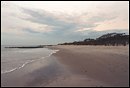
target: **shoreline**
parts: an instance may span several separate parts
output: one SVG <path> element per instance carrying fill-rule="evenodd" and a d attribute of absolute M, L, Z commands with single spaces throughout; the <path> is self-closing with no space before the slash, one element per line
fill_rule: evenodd
<path fill-rule="evenodd" d="M 54 79 L 52 78 L 54 78 L 62 73 L 62 71 L 60 67 L 59 63 L 57 63 L 55 58 L 57 57 L 52 56 L 52 54 L 57 52 L 57 50 L 53 50 L 51 53 L 44 57 L 38 58 L 34 60 L 32 60 L 27 63 L 25 62 L 27 64 L 22 64 L 21 66 L 14 70 L 13 71 L 1 74 L 1 86 L 4 87 L 22 87 L 26 86 L 28 87 L 33 86 L 31 87 L 36 86 L 42 86 L 40 85 L 44 86 L 47 85 L 48 82 L 46 81 L 50 81 Z M 40 52 L 43 53 L 45 52 Z"/>
<path fill-rule="evenodd" d="M 126 47 L 122 46 L 122 47 L 114 47 L 90 46 L 84 46 L 62 45 L 58 45 L 56 46 L 50 46 L 44 47 L 57 51 L 55 54 L 55 52 L 44 59 L 38 60 L 31 63 L 29 63 L 22 68 L 12 72 L 8 74 L 1 74 L 1 84 L 3 87 L 8 86 L 15 87 L 13 86 L 26 87 L 53 87 L 102 87 L 122 86 L 129 86 L 129 82 L 128 75 L 129 72 L 128 67 L 129 62 L 127 62 L 128 60 L 128 46 Z"/>
<path fill-rule="evenodd" d="M 61 64 L 56 61 L 56 57 L 52 56 L 48 57 L 44 58 L 46 59 L 40 59 L 31 63 L 29 63 L 22 68 L 11 72 L 9 73 L 1 74 L 1 83 L 2 87 L 43 87 L 47 85 L 51 82 L 57 79 L 57 77 L 58 77 L 63 74 L 64 70 L 63 68 L 62 70 Z"/>
<path fill-rule="evenodd" d="M 49 57 L 53 54 L 57 52 L 58 51 L 60 50 L 52 50 L 54 51 L 47 56 L 43 57 L 42 57 L 38 59 L 34 60 L 29 60 L 25 62 L 18 67 L 16 67 L 12 69 L 4 71 L 1 71 L 1 74 L 4 74 L 12 72 L 16 70 L 18 70 L 22 68 L 28 64 L 36 61 L 42 59 Z"/>

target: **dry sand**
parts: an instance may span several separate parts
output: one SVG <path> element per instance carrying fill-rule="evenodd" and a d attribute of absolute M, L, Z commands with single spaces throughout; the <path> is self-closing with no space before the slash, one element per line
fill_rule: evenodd
<path fill-rule="evenodd" d="M 83 46 L 65 45 L 58 45 L 60 46 L 56 46 L 50 47 L 54 49 L 59 49 L 60 51 L 53 55 L 57 57 L 60 62 L 64 64 L 66 68 L 67 68 L 71 71 L 74 76 L 72 76 L 64 81 L 64 84 L 68 83 L 70 87 L 71 85 L 78 86 L 116 86 L 129 86 L 129 53 L 128 46 Z M 85 80 L 81 80 L 83 77 L 76 76 L 74 75 L 79 75 L 84 76 L 84 79 Z M 89 78 L 86 81 L 85 79 Z M 78 85 L 73 85 L 76 84 Z"/>

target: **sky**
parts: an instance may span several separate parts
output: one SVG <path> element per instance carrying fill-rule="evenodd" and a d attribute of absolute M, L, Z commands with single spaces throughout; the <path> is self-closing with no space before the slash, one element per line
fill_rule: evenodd
<path fill-rule="evenodd" d="M 79 41 L 83 40 L 87 38 L 95 38 L 99 37 L 104 34 L 113 32 L 130 34 L 129 33 L 129 2 L 127 1 L 2 1 L 1 4 L 1 45 L 31 45 L 40 44 L 44 45 L 49 44 L 55 44 L 67 42 Z"/>

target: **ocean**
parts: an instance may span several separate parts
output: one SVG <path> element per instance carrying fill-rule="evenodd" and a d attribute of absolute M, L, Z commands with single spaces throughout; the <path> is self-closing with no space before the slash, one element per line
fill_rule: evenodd
<path fill-rule="evenodd" d="M 8 73 L 22 68 L 27 65 L 27 64 L 35 61 L 41 59 L 46 59 L 44 60 L 48 59 L 45 57 L 48 57 L 52 55 L 52 54 L 57 52 L 59 50 L 53 50 L 46 48 L 3 48 L 6 46 L 1 46 L 1 74 Z"/>

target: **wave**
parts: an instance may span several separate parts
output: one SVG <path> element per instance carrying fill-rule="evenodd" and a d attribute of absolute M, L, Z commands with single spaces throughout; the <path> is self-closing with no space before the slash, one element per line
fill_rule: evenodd
<path fill-rule="evenodd" d="M 18 68 L 16 68 L 9 70 L 5 71 L 1 71 L 1 74 L 8 73 L 13 71 L 17 69 Z"/>
<path fill-rule="evenodd" d="M 1 71 L 1 74 L 9 73 L 22 68 L 26 65 L 32 62 L 42 59 L 49 57 L 53 54 L 59 51 L 60 50 L 52 50 L 54 51 L 47 56 L 43 57 L 39 59 L 33 60 L 29 60 L 20 66 L 12 69 L 10 70 L 5 71 Z"/>
<path fill-rule="evenodd" d="M 60 50 L 55 50 L 50 54 L 48 55 L 50 56 L 55 53 L 59 51 Z"/>

